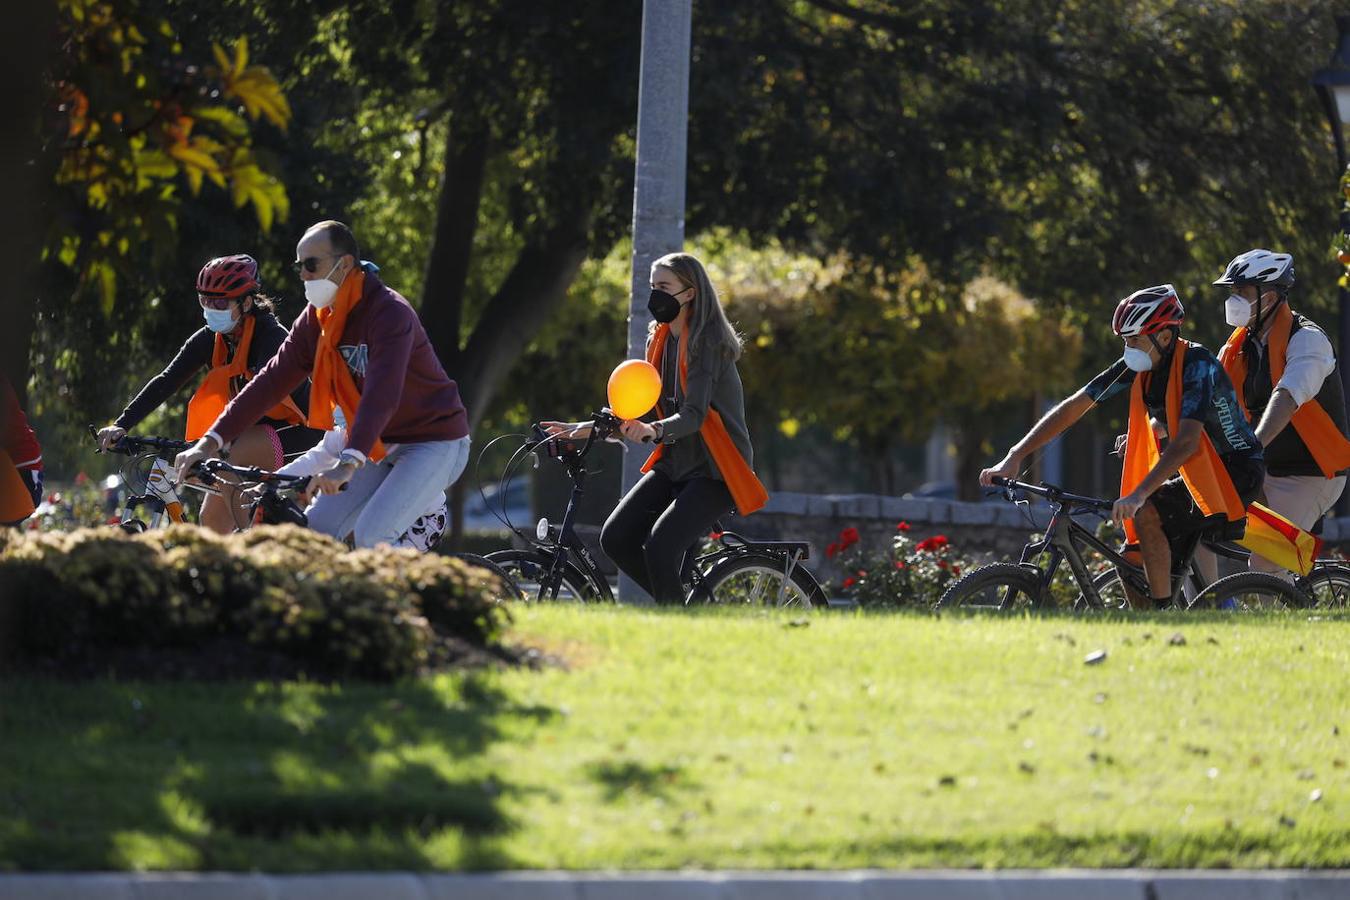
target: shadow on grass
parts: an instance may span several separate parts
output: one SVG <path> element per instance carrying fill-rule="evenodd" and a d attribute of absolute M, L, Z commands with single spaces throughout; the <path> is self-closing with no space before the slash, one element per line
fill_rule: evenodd
<path fill-rule="evenodd" d="M 146 868 L 293 871 L 328 869 L 500 868 L 513 865 L 499 845 L 514 827 L 501 802 L 518 790 L 487 768 L 482 756 L 504 736 L 554 719 L 556 710 L 515 704 L 487 673 L 389 685 L 351 684 L 327 687 L 300 684 L 0 682 L 0 729 L 12 736 L 0 750 L 0 870 L 68 870 Z"/>
<path fill-rule="evenodd" d="M 615 802 L 631 792 L 661 799 L 670 799 L 673 788 L 687 788 L 695 786 L 689 779 L 683 767 L 661 764 L 651 765 L 629 759 L 592 763 L 587 770 L 588 776 L 604 789 L 604 799 L 608 802 Z"/>

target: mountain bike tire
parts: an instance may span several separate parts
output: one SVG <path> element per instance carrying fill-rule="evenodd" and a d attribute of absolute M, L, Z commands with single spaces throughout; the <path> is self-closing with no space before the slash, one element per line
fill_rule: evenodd
<path fill-rule="evenodd" d="M 998 562 L 976 568 L 949 585 L 934 607 L 939 610 L 968 609 L 1003 610 L 1040 607 L 1045 604 L 1047 597 L 1036 571 L 1024 566 L 1012 563 Z"/>
<path fill-rule="evenodd" d="M 1239 611 L 1246 610 L 1279 608 L 1292 609 L 1307 608 L 1313 604 L 1312 598 L 1293 584 L 1279 577 L 1266 573 L 1249 571 L 1241 572 L 1218 579 L 1197 596 L 1188 609 L 1231 609 Z"/>
<path fill-rule="evenodd" d="M 570 562 L 565 562 L 556 596 L 544 596 L 540 582 L 553 562 L 553 557 L 540 551 L 525 549 L 507 549 L 486 554 L 486 559 L 504 571 L 514 582 L 526 602 L 542 601 L 588 603 L 599 602 L 603 596 L 580 569 Z"/>

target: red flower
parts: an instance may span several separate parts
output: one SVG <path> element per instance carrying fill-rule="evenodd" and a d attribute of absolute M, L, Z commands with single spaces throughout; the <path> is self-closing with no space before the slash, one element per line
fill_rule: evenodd
<path fill-rule="evenodd" d="M 844 549 L 860 541 L 860 535 L 856 527 L 849 527 L 840 532 L 840 548 Z"/>
<path fill-rule="evenodd" d="M 860 578 L 863 578 L 867 576 L 867 571 L 859 569 L 856 575 Z"/>
<path fill-rule="evenodd" d="M 857 583 L 855 578 L 851 577 L 846 577 L 842 583 L 842 588 L 847 589 L 853 587 Z"/>
<path fill-rule="evenodd" d="M 937 535 L 919 542 L 916 546 L 917 550 L 929 552 L 934 552 L 948 545 L 948 538 L 944 535 Z"/>
<path fill-rule="evenodd" d="M 948 568 L 948 564 L 946 560 L 939 560 L 937 563 L 938 567 L 944 570 Z"/>
<path fill-rule="evenodd" d="M 840 550 L 838 543 L 830 543 L 826 549 L 827 558 L 833 558 Z"/>
<path fill-rule="evenodd" d="M 85 484 L 88 480 L 88 475 L 84 471 L 80 471 L 75 478 L 75 485 L 81 485 Z"/>
<path fill-rule="evenodd" d="M 959 575 L 961 571 L 960 566 L 952 565 L 951 570 L 953 575 Z"/>
<path fill-rule="evenodd" d="M 899 532 L 908 532 L 911 527 L 908 522 L 902 521 L 897 524 L 896 529 Z"/>
<path fill-rule="evenodd" d="M 894 564 L 895 569 L 900 570 L 907 568 L 907 564 L 903 561 L 897 560 Z"/>

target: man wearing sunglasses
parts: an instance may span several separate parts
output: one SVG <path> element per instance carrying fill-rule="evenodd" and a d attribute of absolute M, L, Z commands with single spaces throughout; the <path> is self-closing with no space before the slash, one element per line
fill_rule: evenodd
<path fill-rule="evenodd" d="M 349 228 L 338 221 L 323 221 L 307 230 L 297 246 L 295 267 L 301 278 L 308 304 L 272 361 L 233 399 L 200 440 L 175 460 L 180 482 L 195 462 L 213 455 L 239 435 L 247 423 L 307 378 L 312 379 L 306 421 L 311 428 L 332 430 L 336 408 L 349 425 L 338 463 L 315 477 L 314 486 L 320 495 L 309 510 L 310 527 L 362 547 L 395 543 L 432 500 L 456 480 L 465 468 L 469 451 L 468 420 L 455 382 L 446 375 L 414 310 L 403 297 L 380 281 L 373 266 L 361 264 L 358 243 Z"/>

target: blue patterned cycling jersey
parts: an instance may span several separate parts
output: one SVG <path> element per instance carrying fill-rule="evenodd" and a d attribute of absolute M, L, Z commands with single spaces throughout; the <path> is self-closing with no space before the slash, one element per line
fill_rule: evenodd
<path fill-rule="evenodd" d="M 1192 345 L 1187 348 L 1184 364 L 1180 418 L 1200 420 L 1217 453 L 1222 457 L 1261 459 L 1264 453 L 1252 427 L 1238 403 L 1231 381 L 1215 356 L 1203 347 Z M 1170 370 L 1170 354 L 1151 373 L 1135 373 L 1120 359 L 1091 380 L 1083 390 L 1095 402 L 1100 403 L 1131 387 L 1137 374 L 1151 375 L 1145 385 L 1145 403 L 1150 416 L 1161 422 L 1166 423 L 1165 397 Z"/>

